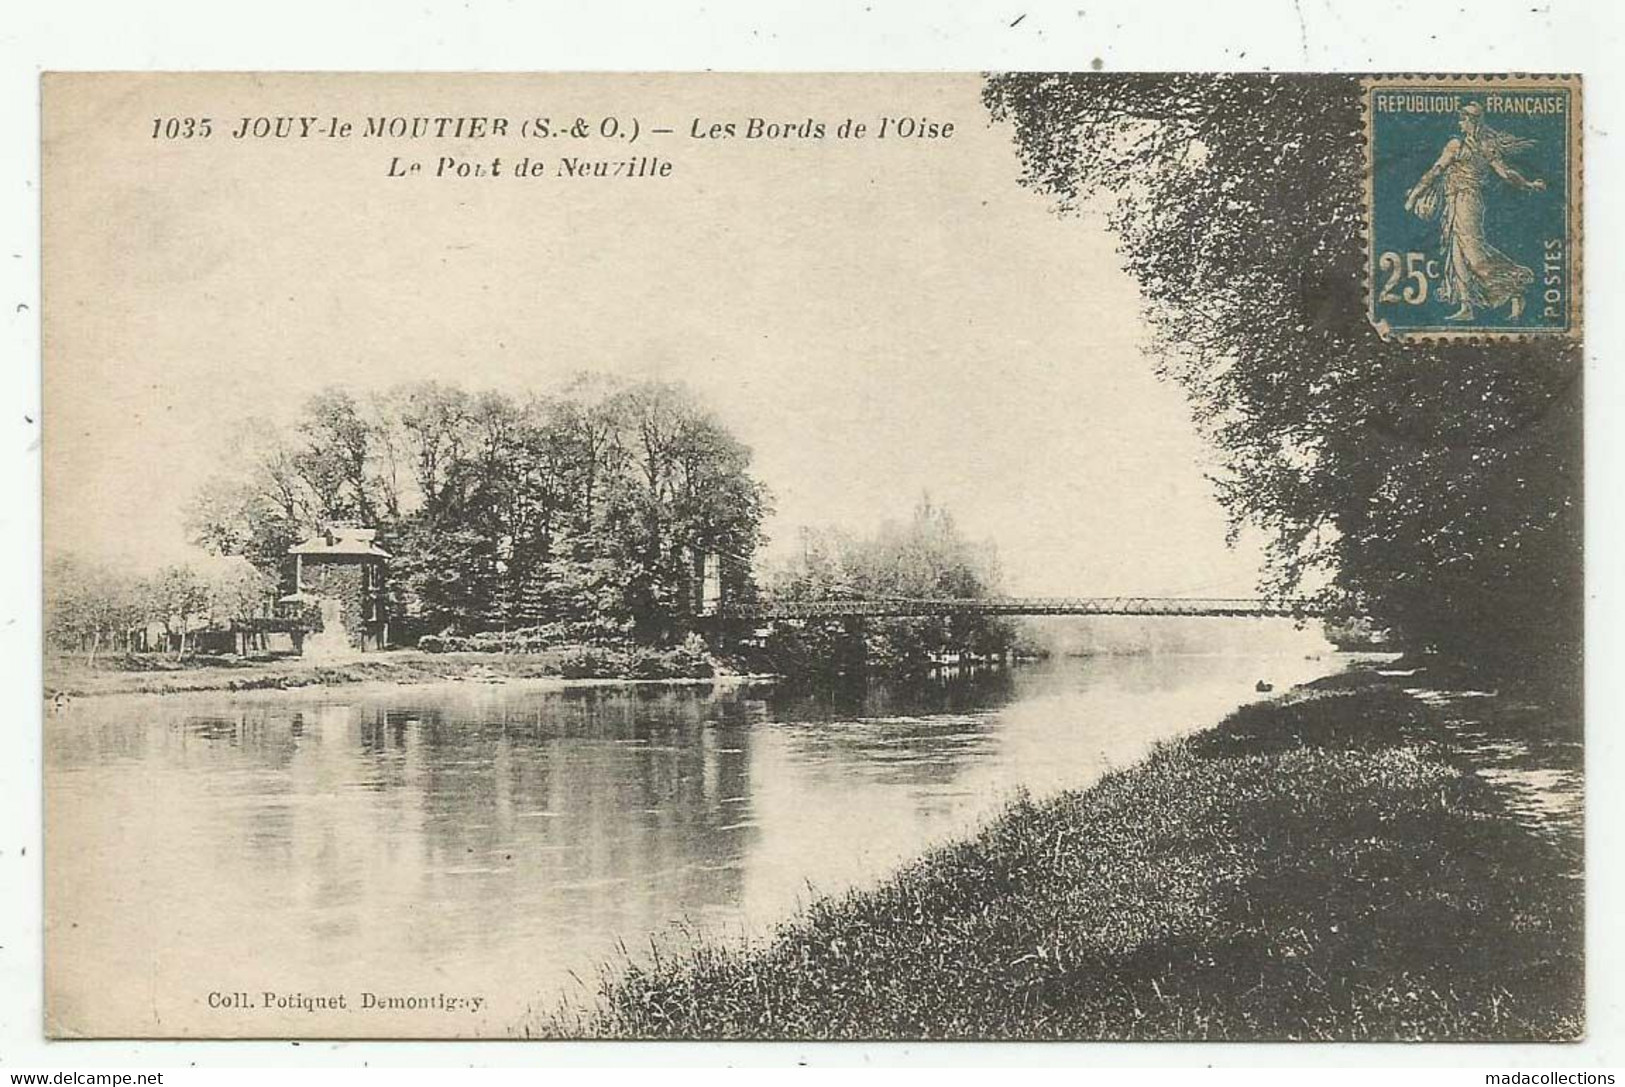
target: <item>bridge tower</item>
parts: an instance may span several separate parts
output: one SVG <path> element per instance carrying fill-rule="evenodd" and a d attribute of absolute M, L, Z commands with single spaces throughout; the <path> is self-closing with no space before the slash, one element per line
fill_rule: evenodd
<path fill-rule="evenodd" d="M 712 551 L 703 554 L 702 565 L 701 588 L 698 612 L 701 616 L 716 616 L 721 612 L 724 605 L 724 585 L 722 555 Z"/>
<path fill-rule="evenodd" d="M 714 652 L 724 652 L 737 640 L 744 626 L 743 622 L 730 619 L 725 613 L 727 602 L 724 556 L 714 551 L 706 551 L 699 556 L 694 615 L 694 626 Z"/>

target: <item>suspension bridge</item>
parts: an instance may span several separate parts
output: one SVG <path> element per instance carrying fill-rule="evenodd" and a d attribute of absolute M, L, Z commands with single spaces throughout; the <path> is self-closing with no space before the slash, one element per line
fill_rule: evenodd
<path fill-rule="evenodd" d="M 1125 616 L 1285 618 L 1302 619 L 1329 617 L 1324 607 L 1304 599 L 1179 596 L 1092 596 L 880 597 L 866 598 L 847 596 L 812 600 L 770 596 L 744 600 L 731 599 L 725 588 L 724 563 L 749 564 L 738 556 L 712 551 L 701 556 L 697 589 L 698 613 L 703 618 L 726 622 L 768 622 L 790 620 L 859 620 L 867 618 L 911 618 L 973 616 Z"/>
<path fill-rule="evenodd" d="M 731 603 L 715 600 L 705 614 L 728 620 L 755 621 L 973 616 L 1117 615 L 1122 616 L 1296 618 L 1324 618 L 1325 612 L 1307 601 L 1252 598 L 1216 598 L 1116 596 L 1112 597 L 1063 597 L 899 598 L 815 600 L 767 599 L 754 602 Z"/>

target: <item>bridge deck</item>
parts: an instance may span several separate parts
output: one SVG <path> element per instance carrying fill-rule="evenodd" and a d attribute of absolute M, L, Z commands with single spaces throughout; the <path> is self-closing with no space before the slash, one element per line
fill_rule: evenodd
<path fill-rule="evenodd" d="M 881 617 L 920 617 L 966 615 L 1082 615 L 1272 617 L 1309 618 L 1322 614 L 1306 602 L 1235 598 L 1083 597 L 993 597 L 976 599 L 897 599 L 804 601 L 770 600 L 753 605 L 723 608 L 719 614 L 726 619 L 757 620 Z"/>

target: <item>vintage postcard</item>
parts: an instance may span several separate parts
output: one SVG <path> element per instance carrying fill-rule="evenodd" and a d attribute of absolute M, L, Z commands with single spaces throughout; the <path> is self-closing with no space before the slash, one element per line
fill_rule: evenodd
<path fill-rule="evenodd" d="M 1581 82 L 1573 77 L 1019 73 L 914 74 L 46 74 L 43 84 L 46 1024 L 55 1038 L 1573 1040 L 1583 1035 Z"/>

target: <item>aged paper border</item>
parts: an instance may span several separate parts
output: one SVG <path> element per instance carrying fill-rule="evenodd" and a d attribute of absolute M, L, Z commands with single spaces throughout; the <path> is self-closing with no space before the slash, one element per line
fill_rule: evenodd
<path fill-rule="evenodd" d="M 123 8 L 67 0 L 0 43 L 7 94 L 0 101 L 12 183 L 4 206 L 13 243 L 0 265 L 14 366 L 6 368 L 12 455 L 4 460 L 9 513 L 5 583 L 12 606 L 0 631 L 8 689 L 14 691 L 13 728 L 0 731 L 0 817 L 11 832 L 0 846 L 0 985 L 0 1042 L 8 1065 L 27 1067 L 307 1067 L 412 1066 L 406 1082 L 435 1083 L 439 1066 L 629 1065 L 884 1065 L 1170 1067 L 1306 1066 L 1389 1067 L 1569 1067 L 1625 1063 L 1625 939 L 1604 908 L 1625 903 L 1625 878 L 1616 864 L 1595 866 L 1590 887 L 1591 1038 L 1558 1051 L 1539 1046 L 1183 1046 L 782 1046 L 700 1043 L 672 1048 L 569 1043 L 555 1049 L 497 1043 L 304 1045 L 253 1042 L 45 1043 L 40 1035 L 39 831 L 39 470 L 37 73 L 42 69 L 467 69 L 817 69 L 1077 68 L 1099 55 L 1109 69 L 1396 70 L 1432 59 L 1444 37 L 1461 67 L 1504 68 L 1510 41 L 1521 59 L 1587 71 L 1593 90 L 1592 114 L 1599 129 L 1619 131 L 1625 110 L 1609 105 L 1625 84 L 1611 73 L 1621 33 L 1575 33 L 1613 5 L 1596 0 L 1531 19 L 1523 7 L 1475 11 L 1473 18 L 1393 0 L 1292 13 L 1259 0 L 1182 12 L 1187 35 L 1169 36 L 1162 17 L 1135 20 L 1130 3 L 1056 32 L 1077 4 L 1051 4 L 1048 38 L 1043 3 L 1026 5 L 1021 41 L 1004 32 L 1007 22 L 932 21 L 932 6 L 877 12 L 873 32 L 835 14 L 820 26 L 741 0 L 688 5 L 689 25 L 651 48 L 636 42 L 613 44 L 619 18 L 607 2 L 549 20 L 528 10 L 493 35 L 469 34 L 466 5 L 427 2 L 382 30 L 323 5 L 291 0 L 284 19 L 258 28 L 250 41 L 211 4 L 158 0 L 141 14 L 169 23 L 162 42 L 132 33 Z M 1625 681 L 1600 666 L 1625 651 L 1625 568 L 1602 560 L 1625 543 L 1625 512 L 1597 502 L 1588 516 L 1592 721 L 1611 720 L 1625 703 Z M 1625 402 L 1625 370 L 1601 362 L 1625 355 L 1625 323 L 1602 308 L 1591 313 L 1587 455 L 1594 479 L 1625 470 L 1625 431 L 1602 417 L 1603 405 Z M 1625 236 L 1625 144 L 1599 137 L 1592 148 L 1591 234 Z M 1589 854 L 1599 860 L 1625 840 L 1625 792 L 1600 790 L 1590 796 Z M 1625 749 L 1611 741 L 1589 747 L 1588 768 L 1600 775 L 1625 772 Z M 1601 258 L 1592 270 L 1605 290 L 1622 281 L 1621 262 Z M 308 31 L 327 18 L 322 40 Z"/>

